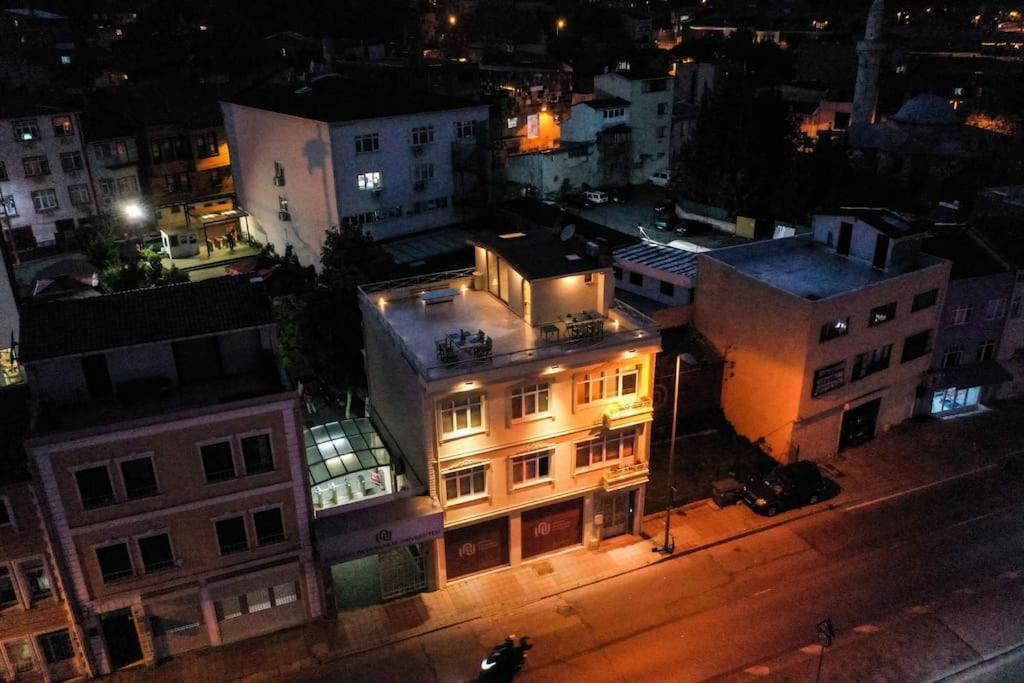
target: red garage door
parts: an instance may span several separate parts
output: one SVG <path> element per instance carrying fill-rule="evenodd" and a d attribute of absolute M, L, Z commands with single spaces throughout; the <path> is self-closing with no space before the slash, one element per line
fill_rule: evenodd
<path fill-rule="evenodd" d="M 526 558 L 581 543 L 583 523 L 583 498 L 577 499 L 522 512 L 522 556 Z"/>
<path fill-rule="evenodd" d="M 502 517 L 497 519 L 465 527 L 447 530 L 444 535 L 447 577 L 451 579 L 509 563 L 509 549 L 508 518 Z"/>

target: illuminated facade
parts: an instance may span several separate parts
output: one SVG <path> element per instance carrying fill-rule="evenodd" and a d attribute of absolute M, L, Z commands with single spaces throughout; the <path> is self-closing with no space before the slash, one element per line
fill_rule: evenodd
<path fill-rule="evenodd" d="M 476 239 L 476 268 L 365 286 L 361 291 L 371 405 L 406 454 L 443 512 L 444 534 L 432 543 L 430 558 L 437 586 L 463 576 L 510 565 L 563 549 L 592 545 L 615 534 L 639 533 L 647 481 L 654 360 L 661 340 L 652 320 L 615 300 L 611 263 L 588 251 L 588 245 L 542 233 L 513 232 Z"/>
<path fill-rule="evenodd" d="M 895 213 L 879 209 L 845 209 L 834 215 L 815 215 L 813 233 L 720 249 L 698 255 L 700 292 L 696 299 L 695 325 L 725 357 L 726 369 L 722 398 L 723 410 L 735 429 L 781 462 L 829 455 L 871 439 L 879 428 L 884 430 L 912 416 L 921 375 L 929 366 L 951 264 L 919 251 L 924 232 Z"/>

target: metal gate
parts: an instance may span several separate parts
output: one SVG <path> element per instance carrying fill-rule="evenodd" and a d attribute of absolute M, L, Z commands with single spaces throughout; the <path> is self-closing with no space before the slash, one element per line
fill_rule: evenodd
<path fill-rule="evenodd" d="M 426 588 L 424 559 L 422 551 L 418 543 L 384 552 L 378 555 L 378 572 L 380 583 L 381 600 L 388 600 L 422 591 Z"/>

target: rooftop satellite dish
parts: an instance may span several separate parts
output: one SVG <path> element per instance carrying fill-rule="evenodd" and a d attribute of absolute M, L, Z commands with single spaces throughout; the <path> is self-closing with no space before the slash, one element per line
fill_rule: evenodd
<path fill-rule="evenodd" d="M 653 241 L 646 232 L 643 225 L 638 224 L 637 229 L 642 239 L 649 242 Z"/>
<path fill-rule="evenodd" d="M 569 224 L 562 229 L 560 233 L 560 239 L 563 241 L 567 241 L 571 239 L 575 234 L 575 224 Z"/>

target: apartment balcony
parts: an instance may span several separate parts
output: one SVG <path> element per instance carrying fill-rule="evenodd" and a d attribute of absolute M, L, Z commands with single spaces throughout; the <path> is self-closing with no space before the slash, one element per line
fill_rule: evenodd
<path fill-rule="evenodd" d="M 651 400 L 646 398 L 626 403 L 615 402 L 607 407 L 603 416 L 603 424 L 606 429 L 616 430 L 651 422 L 653 418 L 653 406 Z"/>
<path fill-rule="evenodd" d="M 645 461 L 619 465 L 608 468 L 603 475 L 601 484 L 605 492 L 612 492 L 632 487 L 648 482 L 650 472 L 648 463 Z"/>

